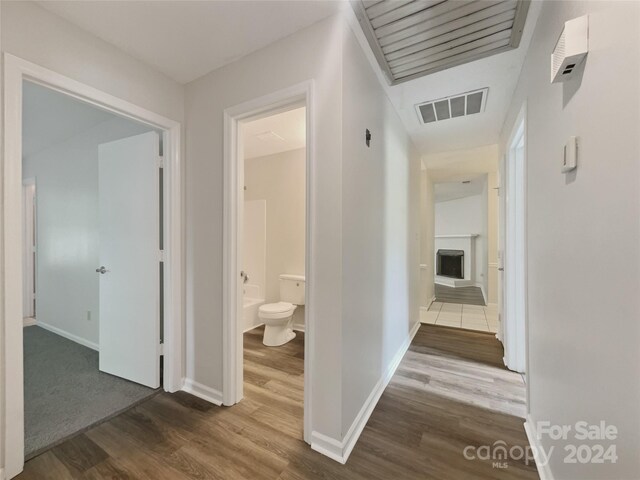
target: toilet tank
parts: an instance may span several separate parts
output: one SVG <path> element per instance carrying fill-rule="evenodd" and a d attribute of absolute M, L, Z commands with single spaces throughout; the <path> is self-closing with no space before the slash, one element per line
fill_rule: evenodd
<path fill-rule="evenodd" d="M 280 301 L 287 302 L 296 305 L 305 305 L 305 277 L 300 275 L 283 274 L 279 276 L 280 290 Z"/>

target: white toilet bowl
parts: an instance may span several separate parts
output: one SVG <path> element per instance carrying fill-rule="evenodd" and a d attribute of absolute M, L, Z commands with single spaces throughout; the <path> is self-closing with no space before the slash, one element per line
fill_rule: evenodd
<path fill-rule="evenodd" d="M 263 344 L 267 346 L 280 346 L 294 339 L 296 335 L 292 328 L 293 314 L 297 306 L 287 302 L 278 302 L 276 303 L 264 304 L 259 307 L 258 315 L 260 319 L 265 325 L 265 329 L 263 339 Z"/>

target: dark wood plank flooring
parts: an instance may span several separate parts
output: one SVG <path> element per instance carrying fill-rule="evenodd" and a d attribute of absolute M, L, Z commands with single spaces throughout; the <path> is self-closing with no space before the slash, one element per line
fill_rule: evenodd
<path fill-rule="evenodd" d="M 435 302 L 451 303 L 486 306 L 480 287 L 473 286 L 463 287 L 450 287 L 443 285 L 435 284 Z"/>
<path fill-rule="evenodd" d="M 325 479 L 369 480 L 374 479 L 538 479 L 535 466 L 509 460 L 508 468 L 494 469 L 490 461 L 466 460 L 463 455 L 464 446 L 491 445 L 499 439 L 509 445 L 527 445 L 522 418 L 504 413 L 504 405 L 521 403 L 524 394 L 501 365 L 502 348 L 491 335 L 423 324 L 418 332 L 405 358 L 379 402 L 346 465 L 341 465 L 313 451 L 302 441 L 303 375 L 303 333 L 283 347 L 267 348 L 261 344 L 261 328 L 245 334 L 245 399 L 234 407 L 217 407 L 185 393 L 160 394 L 130 410 L 65 442 L 27 462 L 19 480 L 43 479 L 278 479 L 282 480 Z"/>

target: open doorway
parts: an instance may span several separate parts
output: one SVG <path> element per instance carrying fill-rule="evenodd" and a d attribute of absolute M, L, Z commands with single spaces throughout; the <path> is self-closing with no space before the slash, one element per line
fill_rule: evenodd
<path fill-rule="evenodd" d="M 4 252 L 2 278 L 13 280 L 2 282 L 4 313 L 0 320 L 4 334 L 1 340 L 5 359 L 3 377 L 5 382 L 3 407 L 5 476 L 12 478 L 23 470 L 25 456 L 25 389 L 25 360 L 30 354 L 25 348 L 25 333 L 24 320 L 25 310 L 23 276 L 23 226 L 23 177 L 23 164 L 27 147 L 23 145 L 25 112 L 23 102 L 30 86 L 44 88 L 47 94 L 53 92 L 73 101 L 83 108 L 94 107 L 103 112 L 143 124 L 148 134 L 162 131 L 165 158 L 162 179 L 154 178 L 154 189 L 157 194 L 162 181 L 162 217 L 153 220 L 157 227 L 154 232 L 154 264 L 158 267 L 158 231 L 163 229 L 163 262 L 162 305 L 156 305 L 156 311 L 162 306 L 164 343 L 161 347 L 156 338 L 144 337 L 144 342 L 153 341 L 153 357 L 148 364 L 139 361 L 134 368 L 149 370 L 159 385 L 160 378 L 159 355 L 163 356 L 162 380 L 164 390 L 173 392 L 181 388 L 183 319 L 180 313 L 182 304 L 180 240 L 180 123 L 171 120 L 30 62 L 5 53 L 4 58 L 4 119 L 11 119 L 4 123 L 4 161 L 2 165 L 4 201 L 2 206 L 5 227 L 2 232 Z M 83 259 L 86 253 L 85 242 L 76 243 L 61 241 L 49 243 L 49 249 L 56 254 L 53 266 L 69 261 Z M 151 351 L 138 344 L 140 331 L 118 336 L 116 347 L 126 352 L 120 359 Z M 41 321 L 43 313 L 39 300 L 45 294 L 42 283 L 36 278 L 35 321 Z M 69 126 L 53 109 L 48 116 L 58 120 L 51 129 L 44 129 L 45 133 L 58 133 Z M 40 221 L 44 182 L 39 182 L 36 176 L 36 220 Z M 61 225 L 57 233 L 75 237 L 73 224 Z M 71 209 L 87 209 L 86 198 L 80 194 Z M 100 265 L 91 264 L 91 276 L 101 276 Z M 36 267 L 40 265 L 44 252 L 36 246 Z M 134 206 L 127 211 L 128 218 L 134 216 L 138 211 L 133 202 L 129 201 Z M 147 139 L 146 144 L 158 150 L 160 142 Z M 73 174 L 81 174 L 88 163 L 71 170 Z M 40 224 L 36 229 L 36 244 L 43 232 Z M 70 391 L 63 385 L 57 387 L 63 395 Z M 65 345 L 83 346 L 78 342 L 66 337 L 71 342 Z M 66 190 L 60 189 L 59 200 L 68 195 Z M 135 199 L 146 204 L 143 193 Z M 154 195 L 153 202 L 158 210 L 158 197 Z M 48 334 L 61 335 L 46 329 L 40 329 Z M 119 183 L 110 182 L 109 186 L 124 187 Z M 125 181 L 127 189 L 131 193 L 131 182 Z M 158 159 L 156 155 L 153 167 L 158 169 Z M 37 354 L 40 350 L 37 343 L 33 343 Z M 131 321 L 131 328 L 141 325 Z M 42 151 L 36 146 L 32 154 Z M 66 374 L 65 382 L 74 377 Z M 70 213 L 60 210 L 59 216 Z M 103 341 L 99 339 L 100 352 Z M 54 409 L 50 414 L 59 415 Z M 55 168 L 53 161 L 49 169 Z M 47 445 L 55 443 L 49 439 Z"/>
<path fill-rule="evenodd" d="M 498 319 L 496 299 L 497 281 L 492 270 L 497 252 L 497 193 L 494 188 L 497 171 L 497 161 L 487 161 L 481 169 L 475 164 L 468 166 L 462 165 L 455 169 L 430 169 L 429 173 L 434 179 L 433 191 L 434 219 L 434 252 L 433 263 L 434 299 L 425 315 L 427 323 L 496 334 L 498 330 Z"/>
<path fill-rule="evenodd" d="M 158 253 L 161 248 L 159 162 L 162 133 L 148 125 L 121 117 L 35 83 L 23 81 L 22 171 L 24 194 L 23 212 L 24 346 L 24 420 L 25 459 L 31 458 L 72 435 L 149 397 L 160 387 L 160 257 Z"/>
<path fill-rule="evenodd" d="M 312 296 L 310 287 L 312 248 L 310 241 L 310 176 L 312 161 L 310 109 L 311 83 L 303 83 L 225 110 L 225 251 L 223 308 L 224 318 L 224 368 L 222 404 L 234 405 L 246 396 L 272 400 L 289 411 L 278 420 L 296 437 L 310 443 L 312 348 L 313 343 Z M 272 411 L 264 414 L 277 418 L 279 413 Z"/>
<path fill-rule="evenodd" d="M 242 172 L 244 188 L 239 191 L 241 197 L 239 215 L 242 228 L 238 246 L 242 259 L 242 313 L 239 317 L 243 339 L 244 396 L 260 406 L 252 416 L 264 415 L 278 420 L 280 427 L 292 436 L 302 439 L 303 426 L 305 333 L 306 193 L 306 107 L 296 106 L 291 109 L 241 123 L 241 133 L 244 161 Z"/>

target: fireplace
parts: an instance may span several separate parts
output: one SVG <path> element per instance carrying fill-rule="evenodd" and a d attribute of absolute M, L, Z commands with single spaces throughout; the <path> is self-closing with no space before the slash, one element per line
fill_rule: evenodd
<path fill-rule="evenodd" d="M 437 268 L 436 272 L 438 276 L 448 277 L 456 279 L 464 279 L 464 251 L 462 250 L 439 249 L 437 252 Z"/>

